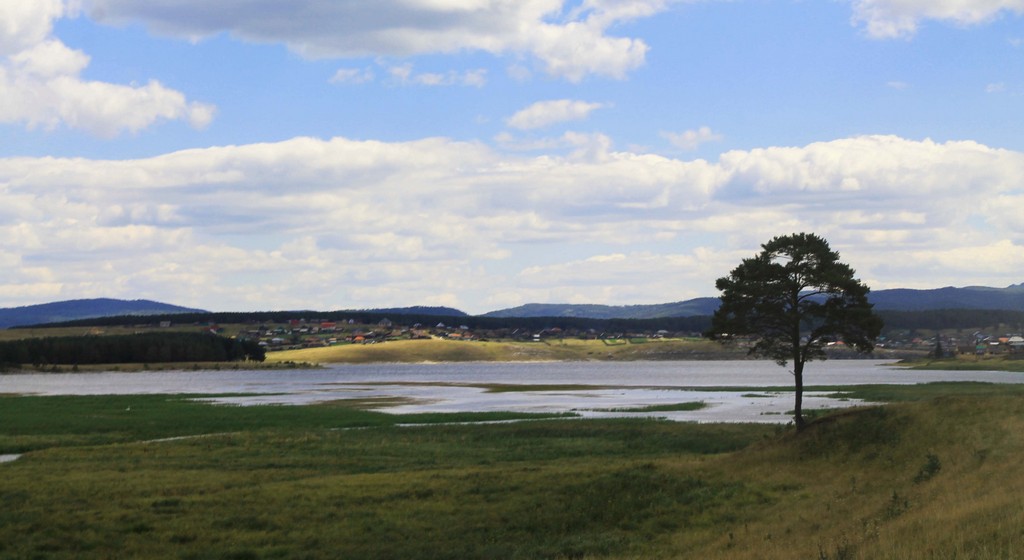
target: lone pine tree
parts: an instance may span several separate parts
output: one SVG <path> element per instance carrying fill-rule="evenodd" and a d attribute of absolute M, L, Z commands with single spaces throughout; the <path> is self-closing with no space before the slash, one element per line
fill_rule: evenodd
<path fill-rule="evenodd" d="M 868 301 L 869 288 L 854 277 L 854 269 L 839 260 L 839 254 L 831 250 L 826 240 L 814 234 L 798 233 L 774 238 L 763 245 L 760 253 L 743 261 L 726 276 L 716 280 L 716 288 L 721 291 L 721 305 L 714 314 L 709 334 L 714 338 L 752 337 L 755 341 L 749 353 L 773 359 L 784 368 L 791 360 L 795 386 L 794 423 L 802 430 L 806 423 L 802 413 L 803 375 L 806 362 L 826 358 L 824 349 L 829 343 L 839 341 L 858 352 L 870 352 L 883 324 Z"/>

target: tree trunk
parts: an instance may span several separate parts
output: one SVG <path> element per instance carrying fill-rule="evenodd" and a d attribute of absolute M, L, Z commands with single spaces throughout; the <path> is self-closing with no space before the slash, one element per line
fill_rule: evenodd
<path fill-rule="evenodd" d="M 802 413 L 803 371 L 806 356 L 805 349 L 801 347 L 800 324 L 800 305 L 799 296 L 801 285 L 797 282 L 790 294 L 791 300 L 789 312 L 791 316 L 790 333 L 791 337 L 794 381 L 795 389 L 794 422 L 798 432 L 804 430 L 805 424 Z"/>
<path fill-rule="evenodd" d="M 795 402 L 794 409 L 794 420 L 797 431 L 803 430 L 806 424 L 802 414 L 803 373 L 804 361 L 799 359 L 794 361 Z"/>

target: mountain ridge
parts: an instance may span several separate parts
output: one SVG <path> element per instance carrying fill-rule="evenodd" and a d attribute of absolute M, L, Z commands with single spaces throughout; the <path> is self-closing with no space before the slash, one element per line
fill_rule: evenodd
<path fill-rule="evenodd" d="M 480 316 L 501 318 L 522 317 L 573 317 L 599 319 L 642 319 L 672 317 L 686 317 L 712 314 L 718 305 L 718 298 L 705 297 L 682 301 L 659 304 L 648 304 L 620 306 L 596 304 L 548 304 L 534 303 L 486 313 Z"/>
<path fill-rule="evenodd" d="M 878 311 L 915 311 L 949 309 L 1011 310 L 1024 312 L 1024 282 L 1001 288 L 979 286 L 938 288 L 934 289 L 912 289 L 902 288 L 871 291 L 868 298 Z M 483 317 L 573 317 L 599 319 L 639 319 L 711 315 L 718 306 L 719 299 L 715 297 L 705 297 L 661 304 L 617 306 L 590 304 L 541 304 L 535 303 L 484 313 Z"/>
<path fill-rule="evenodd" d="M 378 314 L 417 315 L 427 315 L 451 317 L 470 316 L 466 312 L 454 308 L 442 306 L 411 306 L 407 307 L 374 308 L 354 310 L 341 310 L 347 312 L 356 312 Z"/>
<path fill-rule="evenodd" d="M 868 296 L 878 311 L 918 311 L 956 309 L 1024 311 L 1024 282 L 1001 288 L 979 286 L 914 289 L 901 288 L 872 291 Z M 128 315 L 168 315 L 192 313 L 211 313 L 205 310 L 190 308 L 143 299 L 127 300 L 108 298 L 94 298 L 63 301 L 0 309 L 0 329 L 87 319 Z M 705 316 L 711 315 L 718 306 L 718 297 L 701 297 L 688 300 L 657 304 L 626 305 L 580 304 L 552 304 L 532 303 L 510 308 L 486 312 L 475 317 L 500 318 L 537 318 L 541 317 L 595 319 L 654 319 Z M 449 307 L 427 306 L 410 306 L 355 310 L 350 311 L 400 315 L 426 315 L 444 317 L 474 317 L 462 311 Z M 308 314 L 318 311 L 303 311 Z"/>
<path fill-rule="evenodd" d="M 0 308 L 0 329 L 22 326 L 122 315 L 136 315 L 141 316 L 186 313 L 205 313 L 205 310 L 190 308 L 143 299 L 127 300 L 108 298 L 86 298 L 7 308 Z"/>

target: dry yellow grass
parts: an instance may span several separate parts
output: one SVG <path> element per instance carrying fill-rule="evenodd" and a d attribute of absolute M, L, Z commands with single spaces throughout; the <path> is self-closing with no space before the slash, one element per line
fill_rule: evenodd
<path fill-rule="evenodd" d="M 354 344 L 267 353 L 267 361 L 276 363 L 285 362 L 334 363 L 506 361 L 580 360 L 601 360 L 684 359 L 731 352 L 720 345 L 709 341 L 674 339 L 655 339 L 639 342 L 568 339 L 539 342 L 487 341 L 468 342 L 440 339 L 392 341 L 375 344 Z"/>
<path fill-rule="evenodd" d="M 374 344 L 350 344 L 318 348 L 272 352 L 267 355 L 268 362 L 350 363 L 389 362 L 424 362 L 491 361 L 511 359 L 515 349 L 506 344 L 483 342 L 459 342 L 436 339 L 428 340 L 405 340 Z"/>

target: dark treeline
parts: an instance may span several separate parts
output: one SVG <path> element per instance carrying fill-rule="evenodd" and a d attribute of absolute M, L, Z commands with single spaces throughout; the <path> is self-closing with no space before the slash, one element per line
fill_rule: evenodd
<path fill-rule="evenodd" d="M 884 319 L 886 330 L 945 330 L 954 329 L 961 330 L 974 329 L 987 330 L 1005 328 L 1020 332 L 1024 326 L 1024 311 L 978 309 L 945 309 L 941 310 L 913 311 L 880 311 L 876 312 Z"/>
<path fill-rule="evenodd" d="M 449 326 L 466 326 L 475 330 L 498 330 L 503 329 L 511 331 L 518 329 L 535 332 L 558 327 L 565 330 L 584 331 L 591 331 L 597 334 L 653 333 L 662 330 L 674 333 L 699 333 L 710 327 L 710 317 L 672 317 L 645 319 L 601 319 L 566 317 L 470 317 L 451 317 L 452 323 L 444 321 Z M 421 322 L 425 325 L 436 325 L 437 318 L 434 323 Z"/>
<path fill-rule="evenodd" d="M 156 332 L 125 335 L 51 337 L 15 340 L 0 342 L 0 364 L 18 365 L 23 364 L 41 365 L 62 364 L 69 365 L 133 363 L 197 362 L 254 360 L 262 362 L 265 358 L 265 350 L 254 341 L 235 339 L 204 333 Z"/>
<path fill-rule="evenodd" d="M 671 317 L 644 319 L 600 319 L 569 317 L 493 317 L 412 313 L 384 313 L 364 311 L 299 311 L 238 312 L 193 313 L 146 316 L 123 316 L 86 319 L 52 324 L 46 326 L 113 326 L 134 325 L 142 323 L 157 324 L 162 321 L 169 321 L 175 324 L 258 324 L 285 323 L 290 320 L 303 319 L 310 321 L 344 321 L 353 320 L 360 325 L 374 325 L 389 318 L 396 325 L 434 327 L 440 323 L 450 327 L 466 326 L 475 330 L 521 329 L 534 332 L 557 327 L 561 329 L 611 334 L 668 331 L 672 333 L 698 333 L 706 331 L 710 326 L 710 316 Z M 1019 331 L 1024 330 L 1024 312 L 1004 310 L 946 309 L 941 310 L 907 311 L 880 310 L 876 312 L 884 319 L 886 331 L 896 330 L 987 329 L 1006 327 Z"/>
<path fill-rule="evenodd" d="M 655 332 L 661 329 L 675 333 L 703 332 L 710 324 L 710 317 L 670 317 L 647 319 L 599 319 L 568 317 L 511 317 L 455 316 L 423 314 L 366 312 L 362 311 L 273 311 L 269 312 L 230 312 L 194 313 L 147 316 L 143 318 L 136 316 L 123 316 L 87 319 L 51 324 L 46 326 L 60 327 L 79 326 L 111 326 L 134 325 L 142 323 L 157 324 L 162 321 L 169 321 L 175 324 L 260 324 L 285 323 L 291 320 L 303 319 L 309 321 L 334 321 L 338 322 L 352 320 L 361 325 L 375 325 L 387 318 L 396 325 L 434 327 L 440 323 L 453 327 L 465 326 L 475 330 L 521 329 L 536 331 L 553 328 L 570 329 L 581 331 L 593 330 L 599 333 Z"/>

